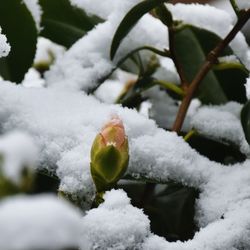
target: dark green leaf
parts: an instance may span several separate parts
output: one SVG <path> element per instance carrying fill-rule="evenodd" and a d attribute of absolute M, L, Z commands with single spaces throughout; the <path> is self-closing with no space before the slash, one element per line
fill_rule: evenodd
<path fill-rule="evenodd" d="M 168 2 L 165 0 L 146 0 L 142 2 L 133 7 L 126 15 L 123 19 L 118 27 L 114 36 L 113 39 L 110 52 L 110 56 L 111 60 L 113 59 L 119 46 L 122 41 L 130 31 L 136 24 L 142 16 L 159 5 L 164 2 Z"/>
<path fill-rule="evenodd" d="M 178 29 L 175 36 L 175 43 L 176 55 L 184 70 L 187 80 L 191 82 L 205 60 L 208 53 L 217 45 L 221 38 L 212 32 L 189 25 L 185 25 Z M 240 62 L 241 68 L 237 65 L 228 69 L 217 71 L 210 71 L 204 79 L 201 84 L 198 92 L 198 96 L 203 103 L 219 104 L 227 102 L 228 100 L 232 100 L 241 102 L 245 102 L 245 94 L 244 85 L 247 74 Z M 220 56 L 232 55 L 233 53 L 230 47 L 227 47 Z"/>
<path fill-rule="evenodd" d="M 6 57 L 0 59 L 0 74 L 4 79 L 16 82 L 21 82 L 25 74 L 32 64 L 36 50 L 37 34 L 35 23 L 32 17 L 30 12 L 22 1 L 23 0 L 0 0 L 0 25 L 2 28 L 3 33 L 7 36 L 8 41 L 11 46 L 11 50 L 10 54 Z"/>
<path fill-rule="evenodd" d="M 80 38 L 84 36 L 86 32 L 92 29 L 101 19 L 94 17 L 89 16 L 82 10 L 76 7 L 72 6 L 68 0 L 38 0 L 41 6 L 43 11 L 42 20 L 42 28 L 41 35 L 51 40 L 68 48 Z"/>
<path fill-rule="evenodd" d="M 248 101 L 243 108 L 241 114 L 241 121 L 242 125 L 245 135 L 246 139 L 249 145 L 250 143 L 250 101 Z"/>
<path fill-rule="evenodd" d="M 246 94 L 245 83 L 247 78 L 249 74 L 248 72 L 241 63 L 223 63 L 222 68 L 223 69 L 216 68 L 215 66 L 214 72 L 225 94 L 229 100 L 235 101 L 240 103 L 244 103 L 247 101 Z"/>

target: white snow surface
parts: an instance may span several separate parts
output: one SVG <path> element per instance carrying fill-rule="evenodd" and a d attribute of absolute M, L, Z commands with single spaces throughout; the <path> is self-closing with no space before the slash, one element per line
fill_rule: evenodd
<path fill-rule="evenodd" d="M 98 25 L 69 49 L 62 58 L 60 58 L 46 75 L 49 86 L 61 88 L 80 89 L 87 91 L 97 84 L 97 81 L 108 74 L 114 66 L 116 62 L 133 49 L 145 45 L 149 45 L 162 49 L 168 47 L 168 38 L 166 28 L 160 21 L 147 14 L 143 17 L 123 41 L 113 62 L 109 58 L 109 54 L 112 38 L 120 22 L 127 12 L 131 8 L 138 2 L 137 0 L 125 1 L 120 0 L 113 3 L 110 9 L 110 0 L 98 1 L 98 9 L 92 1 L 86 0 L 71 0 L 77 6 L 87 10 L 91 14 L 96 14 L 106 19 L 106 21 Z M 225 37 L 232 27 L 235 21 L 227 12 L 208 5 L 188 4 L 178 4 L 176 5 L 168 5 L 175 19 L 181 20 L 185 22 L 214 32 L 220 36 Z M 247 52 L 249 48 L 242 33 L 238 33 L 234 40 L 230 44 L 235 53 L 244 63 L 250 69 L 250 57 Z M 162 34 L 157 36 L 154 34 Z"/>
<path fill-rule="evenodd" d="M 39 4 L 39 0 L 22 0 L 25 4 L 30 12 L 35 22 L 37 30 L 38 30 L 39 32 L 41 27 L 40 27 L 42 11 L 40 6 Z"/>
<path fill-rule="evenodd" d="M 191 126 L 197 130 L 197 132 L 209 138 L 213 139 L 234 145 L 244 154 L 250 156 L 250 149 L 249 145 L 246 140 L 241 123 L 240 119 L 240 115 L 242 107 L 243 106 L 235 102 L 228 102 L 227 104 L 218 106 L 203 106 L 195 113 L 191 119 Z"/>
<path fill-rule="evenodd" d="M 249 9 L 250 7 L 250 1 L 248 0 L 236 0 L 237 6 L 241 9 Z"/>
<path fill-rule="evenodd" d="M 10 50 L 10 45 L 8 44 L 6 36 L 3 34 L 1 34 L 2 30 L 0 26 L 0 58 L 3 57 L 7 56 L 9 54 Z"/>
<path fill-rule="evenodd" d="M 104 203 L 99 206 L 98 208 L 90 210 L 82 220 L 82 250 L 101 249 L 117 250 L 136 249 L 140 249 L 142 243 L 147 236 L 150 235 L 150 222 L 146 215 L 144 215 L 142 210 L 134 207 L 130 204 L 130 200 L 124 191 L 120 190 L 111 190 L 110 192 L 106 192 L 104 196 Z"/>
<path fill-rule="evenodd" d="M 5 199 L 0 201 L 0 248 L 8 250 L 23 250 L 46 249 L 52 249 L 56 250 L 71 247 L 77 247 L 79 243 L 81 213 L 74 207 L 67 202 L 52 195 L 47 195 L 27 196 L 21 195 Z"/>
<path fill-rule="evenodd" d="M 249 195 L 250 191 L 250 161 L 248 160 L 240 164 L 226 166 L 213 162 L 202 156 L 188 146 L 183 139 L 172 132 L 167 132 L 157 127 L 155 122 L 140 115 L 134 110 L 130 110 L 119 106 L 100 103 L 95 99 L 82 93 L 63 90 L 26 88 L 1 81 L 0 88 L 0 111 L 1 131 L 4 133 L 14 129 L 24 130 L 32 136 L 40 150 L 40 161 L 46 167 L 53 171 L 53 167 L 57 166 L 57 173 L 61 180 L 60 189 L 66 192 L 73 193 L 81 192 L 87 200 L 93 197 L 94 190 L 90 172 L 90 150 L 93 140 L 105 122 L 109 119 L 112 114 L 117 114 L 123 120 L 130 147 L 130 161 L 127 174 L 137 177 L 152 178 L 164 182 L 170 179 L 192 187 L 198 188 L 201 192 L 200 196 L 196 203 L 196 218 L 198 225 L 202 227 L 193 240 L 183 243 L 171 243 L 158 239 L 158 249 L 173 249 L 177 245 L 176 249 L 232 249 L 236 245 L 243 245 L 250 241 L 245 236 L 250 227 L 249 211 L 250 207 Z M 144 249 L 148 249 L 155 237 L 148 239 Z M 210 239 L 217 235 L 223 235 L 223 237 L 217 237 L 215 242 Z M 108 213 L 106 209 L 104 204 L 103 211 Z M 221 219 L 223 215 L 225 219 Z"/>
<path fill-rule="evenodd" d="M 12 131 L 0 137 L 0 153 L 3 158 L 3 163 L 0 168 L 3 173 L 5 177 L 18 184 L 20 180 L 22 171 L 24 167 L 27 167 L 30 171 L 34 171 L 36 165 L 37 155 L 37 151 L 38 151 L 33 139 L 26 133 L 18 131 Z"/>

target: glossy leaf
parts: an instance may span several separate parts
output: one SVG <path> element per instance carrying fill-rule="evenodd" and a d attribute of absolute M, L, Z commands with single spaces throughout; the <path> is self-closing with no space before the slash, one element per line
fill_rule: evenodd
<path fill-rule="evenodd" d="M 86 32 L 92 29 L 101 19 L 92 16 L 88 16 L 83 10 L 71 5 L 69 0 L 38 0 L 41 6 L 43 11 L 42 20 L 42 28 L 41 35 L 55 42 L 68 48 L 79 39 L 86 34 Z"/>
<path fill-rule="evenodd" d="M 249 145 L 250 143 L 250 101 L 248 101 L 243 108 L 241 114 L 241 121 L 242 125 L 245 135 L 246 139 Z"/>
<path fill-rule="evenodd" d="M 113 59 L 122 41 L 136 24 L 140 19 L 140 18 L 148 12 L 161 4 L 165 2 L 167 2 L 167 0 L 146 0 L 142 2 L 141 2 L 132 8 L 126 15 L 123 19 L 118 27 L 114 36 L 113 39 L 110 52 L 110 56 L 111 60 Z"/>
<path fill-rule="evenodd" d="M 221 38 L 212 32 L 189 25 L 185 25 L 177 30 L 175 37 L 175 41 L 176 55 L 184 70 L 187 79 L 190 83 L 205 60 L 208 53 L 217 45 Z M 239 67 L 237 65 L 228 69 L 217 71 L 210 71 L 202 82 L 198 92 L 198 96 L 201 101 L 206 104 L 219 104 L 227 102 L 229 100 L 244 102 L 245 98 L 244 85 L 247 74 L 246 73 L 243 66 Z M 227 47 L 220 56 L 230 55 L 234 54 L 230 47 Z M 236 88 L 238 90 L 234 92 Z"/>
<path fill-rule="evenodd" d="M 7 36 L 8 41 L 11 46 L 10 54 L 6 57 L 0 59 L 0 74 L 4 79 L 19 83 L 23 80 L 25 74 L 33 63 L 34 58 L 36 50 L 37 36 L 37 31 L 35 23 L 31 14 L 22 0 L 14 0 L 8 1 L 4 0 L 0 0 L 0 25 L 2 29 L 3 34 Z"/>

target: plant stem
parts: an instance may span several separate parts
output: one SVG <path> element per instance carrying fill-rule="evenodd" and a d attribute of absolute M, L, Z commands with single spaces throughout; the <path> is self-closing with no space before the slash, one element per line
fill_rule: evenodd
<path fill-rule="evenodd" d="M 214 64 L 217 60 L 217 59 L 220 54 L 225 48 L 234 38 L 250 18 L 250 10 L 245 10 L 247 11 L 242 11 L 237 22 L 233 28 L 225 38 L 225 39 L 220 42 L 208 55 L 206 60 L 194 78 L 187 90 L 186 95 L 183 100 L 180 106 L 175 122 L 173 126 L 172 131 L 179 133 L 181 129 L 188 109 L 191 101 L 194 95 L 200 84 Z"/>

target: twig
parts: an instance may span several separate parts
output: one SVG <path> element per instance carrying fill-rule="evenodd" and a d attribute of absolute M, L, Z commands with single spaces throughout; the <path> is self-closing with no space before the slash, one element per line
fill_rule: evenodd
<path fill-rule="evenodd" d="M 199 71 L 194 78 L 187 90 L 186 95 L 183 100 L 181 104 L 174 124 L 172 130 L 178 133 L 179 133 L 181 129 L 188 109 L 191 101 L 194 95 L 200 84 L 209 71 L 217 60 L 217 59 L 220 54 L 225 48 L 234 38 L 250 18 L 250 9 L 248 10 L 242 11 L 237 22 L 233 28 L 225 38 L 225 39 L 220 42 L 208 55 L 206 60 Z"/>

